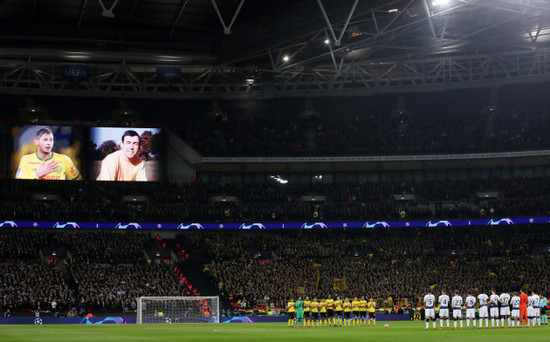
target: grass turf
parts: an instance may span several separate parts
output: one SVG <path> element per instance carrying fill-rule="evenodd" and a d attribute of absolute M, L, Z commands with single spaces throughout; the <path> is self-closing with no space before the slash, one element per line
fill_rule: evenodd
<path fill-rule="evenodd" d="M 425 326 L 424 322 L 407 322 L 389 322 L 389 328 L 384 328 L 385 322 L 378 322 L 376 327 L 356 327 L 288 328 L 285 323 L 258 323 L 248 324 L 244 323 L 226 324 L 163 324 L 123 325 L 4 325 L 0 326 L 0 341 L 4 342 L 13 341 L 38 341 L 42 342 L 81 341 L 91 342 L 96 341 L 106 342 L 113 341 L 233 341 L 237 342 L 254 341 L 347 341 L 371 341 L 420 340 L 424 342 L 435 341 L 481 341 L 485 340 L 502 342 L 511 341 L 518 341 L 526 339 L 530 342 L 550 340 L 550 326 L 544 326 L 540 328 L 491 329 L 449 330 L 424 330 Z"/>

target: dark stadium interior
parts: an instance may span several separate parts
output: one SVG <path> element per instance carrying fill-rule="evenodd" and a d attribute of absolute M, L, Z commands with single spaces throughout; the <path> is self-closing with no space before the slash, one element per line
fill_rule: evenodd
<path fill-rule="evenodd" d="M 76 1 L 0 0 L 0 297 L 3 317 L 72 317 L 121 315 L 136 316 L 137 302 L 141 296 L 220 296 L 222 313 L 229 316 L 281 315 L 289 298 L 335 295 L 375 297 L 380 313 L 401 307 L 419 311 L 427 289 L 480 293 L 489 290 L 516 292 L 521 288 L 549 295 L 550 235 L 550 6 L 549 1 L 489 0 L 453 1 L 445 9 L 425 0 L 327 0 L 321 1 L 163 0 Z M 154 143 L 159 155 L 141 151 L 142 159 L 159 161 L 158 182 L 96 182 L 100 148 L 91 141 L 93 127 L 156 128 L 163 131 Z M 22 149 L 18 140 L 23 127 L 67 127 L 81 181 L 18 179 Z M 297 223 L 342 223 L 342 229 L 191 229 L 192 224 L 253 225 Z M 482 220 L 501 224 L 409 227 L 409 221 Z M 98 229 L 39 229 L 41 223 L 94 223 Z M 387 222 L 407 223 L 407 228 L 385 227 L 346 228 L 348 222 Z M 159 229 L 129 230 L 140 223 L 156 224 Z M 164 223 L 185 225 L 187 230 L 161 229 Z M 507 224 L 510 218 L 530 219 L 530 224 Z M 117 229 L 99 229 L 102 223 L 117 224 Z"/>

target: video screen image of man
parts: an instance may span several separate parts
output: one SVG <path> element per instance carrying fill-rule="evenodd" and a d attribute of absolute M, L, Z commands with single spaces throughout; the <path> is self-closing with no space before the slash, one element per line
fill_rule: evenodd
<path fill-rule="evenodd" d="M 52 180 L 78 180 L 82 179 L 81 174 L 74 164 L 70 157 L 64 154 L 53 152 L 54 142 L 54 133 L 48 128 L 41 128 L 37 130 L 33 141 L 36 146 L 36 152 L 22 156 L 19 163 L 15 176 L 16 179 L 29 179 Z"/>
<path fill-rule="evenodd" d="M 147 181 L 147 177 L 145 169 L 145 162 L 140 158 L 138 153 L 140 148 L 141 142 L 139 134 L 132 130 L 128 130 L 123 133 L 121 140 L 121 149 L 109 154 L 102 160 L 100 172 L 97 178 L 98 181 Z"/>

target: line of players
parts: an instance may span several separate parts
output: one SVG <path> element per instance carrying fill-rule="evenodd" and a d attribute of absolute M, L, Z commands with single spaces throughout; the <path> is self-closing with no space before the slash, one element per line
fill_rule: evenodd
<path fill-rule="evenodd" d="M 478 295 L 477 298 L 470 294 L 468 294 L 464 301 L 457 290 L 451 299 L 443 290 L 437 302 L 440 306 L 439 312 L 440 324 L 439 330 L 444 330 L 444 321 L 446 321 L 446 329 L 450 329 L 449 314 L 451 308 L 454 322 L 454 329 L 457 329 L 457 322 L 459 322 L 461 328 L 463 328 L 462 312 L 463 305 L 466 307 L 466 320 L 467 324 L 466 328 L 470 329 L 470 321 L 473 321 L 473 328 L 476 329 L 476 321 L 475 310 L 479 307 L 479 328 L 483 328 L 483 320 L 485 320 L 485 327 L 489 328 L 488 318 L 491 317 L 491 328 L 504 328 L 506 319 L 508 328 L 523 327 L 535 326 L 548 325 L 548 318 L 546 314 L 547 299 L 538 295 L 534 292 L 529 296 L 522 290 L 511 297 L 508 293 L 497 294 L 492 289 L 490 297 L 483 293 Z M 435 297 L 430 291 L 424 297 L 426 323 L 425 329 L 429 329 L 429 320 L 431 319 L 433 323 L 433 329 L 436 329 L 435 306 L 436 302 Z"/>
<path fill-rule="evenodd" d="M 336 327 L 342 326 L 353 327 L 360 327 L 373 325 L 376 326 L 376 320 L 375 311 L 376 303 L 371 297 L 368 303 L 363 295 L 359 300 L 357 296 L 351 301 L 347 297 L 342 300 L 338 295 L 334 300 L 329 294 L 327 299 L 320 299 L 314 298 L 311 300 L 306 296 L 303 302 L 303 319 L 297 304 L 301 307 L 302 296 L 300 296 L 296 302 L 291 298 L 287 303 L 287 313 L 289 317 L 288 324 L 289 327 L 323 327 Z"/>

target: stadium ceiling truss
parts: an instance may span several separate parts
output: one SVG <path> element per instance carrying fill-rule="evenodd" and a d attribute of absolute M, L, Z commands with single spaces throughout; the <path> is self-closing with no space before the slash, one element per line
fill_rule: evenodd
<path fill-rule="evenodd" d="M 550 2 L 543 0 L 450 0 L 442 7 L 436 6 L 432 0 L 383 1 L 376 7 L 364 7 L 361 0 L 342 1 L 343 12 L 335 21 L 322 0 L 311 0 L 322 26 L 302 31 L 282 42 L 252 46 L 240 53 L 235 53 L 239 46 L 224 48 L 218 56 L 178 53 L 159 59 L 158 53 L 148 52 L 138 54 L 130 52 L 112 53 L 107 51 L 100 54 L 85 51 L 71 52 L 56 50 L 10 48 L 0 49 L 0 92 L 90 96 L 166 97 L 182 98 L 210 97 L 216 92 L 227 98 L 268 98 L 286 96 L 302 96 L 361 95 L 382 92 L 415 91 L 489 86 L 509 83 L 550 81 Z M 231 17 L 223 16 L 216 0 L 211 0 L 214 15 L 219 19 L 219 29 L 226 36 L 233 35 L 233 27 L 239 16 L 246 0 L 238 0 Z M 89 66 L 89 77 L 79 82 L 69 82 L 64 74 L 66 64 L 83 63 Z M 158 80 L 156 68 L 160 65 L 180 67 L 181 77 L 168 83 Z M 181 1 L 166 33 L 172 35 L 189 1 Z M 110 8 L 99 0 L 108 17 L 116 8 L 116 0 Z"/>

